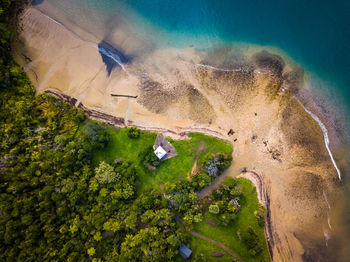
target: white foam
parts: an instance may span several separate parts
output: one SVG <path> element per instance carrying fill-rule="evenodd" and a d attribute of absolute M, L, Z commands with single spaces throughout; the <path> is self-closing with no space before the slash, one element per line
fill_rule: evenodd
<path fill-rule="evenodd" d="M 325 191 L 323 189 L 323 195 L 327 204 L 329 209 L 331 209 L 331 207 L 329 203 L 328 198 Z"/>
<path fill-rule="evenodd" d="M 126 71 L 122 62 L 121 61 L 120 57 L 116 54 L 106 49 L 101 47 L 97 47 L 100 52 L 104 55 L 110 58 L 116 62 L 124 71 Z"/>
<path fill-rule="evenodd" d="M 325 230 L 323 231 L 326 243 L 327 248 L 328 246 L 328 242 L 331 238 L 331 237 L 328 230 L 327 229 L 323 229 Z"/>
<path fill-rule="evenodd" d="M 261 70 L 257 69 L 253 70 L 244 68 L 237 68 L 227 69 L 215 67 L 210 65 L 200 64 L 196 64 L 196 66 L 201 67 L 203 67 L 211 69 L 216 71 L 227 72 L 242 72 L 258 74 L 265 75 L 269 74 L 269 72 L 265 70 Z"/>
<path fill-rule="evenodd" d="M 329 228 L 332 230 L 332 226 L 331 226 L 329 214 L 327 214 L 327 219 Z"/>
<path fill-rule="evenodd" d="M 336 171 L 338 175 L 339 180 L 341 180 L 341 173 L 338 167 L 337 166 L 332 154 L 332 153 L 329 147 L 329 140 L 328 131 L 327 129 L 320 119 L 314 114 L 303 106 L 303 104 L 297 99 L 296 99 L 304 109 L 318 124 L 322 130 L 324 138 L 325 145 L 330 157 L 334 167 L 335 167 Z"/>
<path fill-rule="evenodd" d="M 63 24 L 62 24 L 56 20 L 47 15 L 43 13 L 42 13 L 45 17 L 57 24 L 61 26 L 63 26 Z"/>
<path fill-rule="evenodd" d="M 201 67 L 203 67 L 211 69 L 216 71 L 229 72 L 246 72 L 250 73 L 254 72 L 253 70 L 241 68 L 227 69 L 220 68 L 214 67 L 210 65 L 200 64 L 196 64 L 196 66 Z"/>

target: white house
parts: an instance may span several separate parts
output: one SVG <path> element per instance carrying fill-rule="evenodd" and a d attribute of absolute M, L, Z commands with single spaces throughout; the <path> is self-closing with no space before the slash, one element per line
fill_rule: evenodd
<path fill-rule="evenodd" d="M 154 152 L 155 154 L 158 158 L 160 160 L 168 153 L 160 146 L 158 146 Z"/>

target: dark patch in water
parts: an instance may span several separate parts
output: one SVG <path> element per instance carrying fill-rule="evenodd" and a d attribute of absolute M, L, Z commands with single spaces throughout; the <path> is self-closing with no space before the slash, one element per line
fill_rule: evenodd
<path fill-rule="evenodd" d="M 282 78 L 283 80 L 283 86 L 286 91 L 290 91 L 292 94 L 296 94 L 299 90 L 301 86 L 302 87 L 304 75 L 304 71 L 302 67 L 294 67 L 293 70 L 283 74 Z"/>
<path fill-rule="evenodd" d="M 285 65 L 285 63 L 282 58 L 278 55 L 275 55 L 270 53 L 265 50 L 255 54 L 253 58 L 257 66 L 261 68 L 265 68 L 271 70 L 271 71 L 279 76 L 281 76 Z"/>
<path fill-rule="evenodd" d="M 131 60 L 121 52 L 103 40 L 102 42 L 98 44 L 98 49 L 104 63 L 105 63 L 108 76 L 110 76 L 110 75 L 114 68 L 118 66 L 122 68 L 123 68 L 124 64 L 129 62 Z"/>
<path fill-rule="evenodd" d="M 32 6 L 36 6 L 42 4 L 44 0 L 32 0 L 31 3 Z"/>
<path fill-rule="evenodd" d="M 307 248 L 302 256 L 302 260 L 305 262 L 318 262 L 339 261 L 349 261 L 347 260 L 342 260 L 337 252 L 340 248 L 340 243 L 332 239 L 331 238 L 328 242 L 328 246 L 326 246 L 325 241 L 322 237 L 321 239 L 312 243 L 310 248 L 310 244 L 311 243 L 306 243 Z M 308 242 L 309 241 L 304 241 L 300 239 L 302 244 L 305 244 L 304 242 Z"/>

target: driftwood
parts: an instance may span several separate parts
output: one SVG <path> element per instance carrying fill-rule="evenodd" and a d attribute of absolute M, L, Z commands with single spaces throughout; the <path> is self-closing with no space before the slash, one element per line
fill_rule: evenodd
<path fill-rule="evenodd" d="M 115 94 L 111 94 L 112 97 L 122 97 L 131 98 L 135 98 L 135 100 L 138 96 L 124 95 Z"/>

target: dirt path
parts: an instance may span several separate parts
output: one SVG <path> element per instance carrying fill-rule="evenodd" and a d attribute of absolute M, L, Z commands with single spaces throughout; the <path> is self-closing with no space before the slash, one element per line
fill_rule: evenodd
<path fill-rule="evenodd" d="M 239 261 L 243 261 L 237 254 L 227 247 L 219 242 L 216 241 L 208 238 L 192 230 L 189 230 L 188 233 L 192 235 L 200 238 L 204 240 L 212 243 L 218 246 L 224 250 L 232 256 L 234 257 Z"/>
<path fill-rule="evenodd" d="M 242 177 L 248 179 L 253 183 L 256 188 L 258 199 L 260 204 L 266 207 L 267 213 L 265 219 L 266 222 L 265 227 L 265 234 L 270 254 L 273 261 L 273 251 L 274 245 L 273 232 L 274 232 L 271 219 L 270 200 L 269 196 L 267 192 L 266 186 L 263 179 L 260 175 L 255 172 L 251 171 L 242 172 L 236 173 L 240 175 L 235 175 L 232 169 L 228 168 L 223 174 L 218 177 L 208 186 L 203 189 L 199 192 L 197 194 L 198 199 L 202 199 L 207 196 L 208 196 L 221 185 L 226 177 Z"/>
<path fill-rule="evenodd" d="M 187 230 L 185 226 L 182 222 L 180 218 L 176 215 L 175 214 L 175 218 L 178 223 L 190 234 L 194 236 L 202 239 L 206 241 L 210 242 L 226 251 L 228 253 L 232 256 L 236 258 L 239 261 L 243 262 L 243 261 L 239 256 L 238 254 L 237 254 L 229 248 L 219 242 L 216 241 L 206 237 L 192 230 Z"/>

